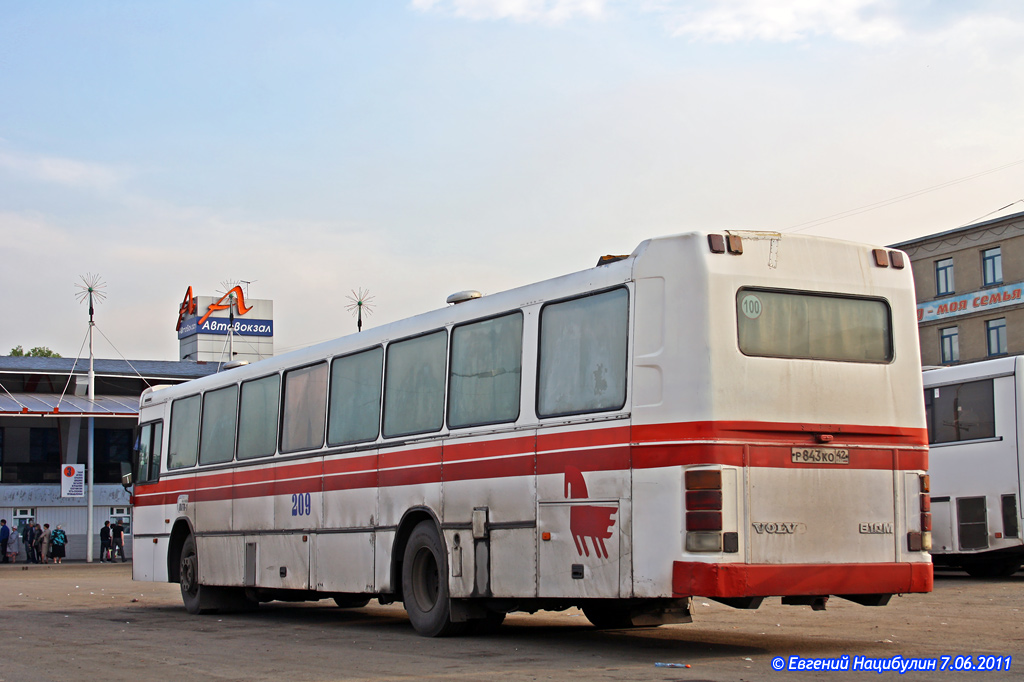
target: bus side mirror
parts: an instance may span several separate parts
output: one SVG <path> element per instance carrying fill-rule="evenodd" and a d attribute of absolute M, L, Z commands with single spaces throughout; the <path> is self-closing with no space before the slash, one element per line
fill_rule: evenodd
<path fill-rule="evenodd" d="M 126 462 L 121 462 L 121 483 L 126 491 L 132 486 L 132 468 L 130 463 Z"/>

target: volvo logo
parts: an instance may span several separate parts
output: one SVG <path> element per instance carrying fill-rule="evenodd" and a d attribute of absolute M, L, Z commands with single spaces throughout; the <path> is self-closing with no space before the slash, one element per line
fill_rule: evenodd
<path fill-rule="evenodd" d="M 807 530 L 805 524 L 794 522 L 753 522 L 752 525 L 755 531 L 759 534 L 779 534 L 777 535 L 803 533 Z"/>

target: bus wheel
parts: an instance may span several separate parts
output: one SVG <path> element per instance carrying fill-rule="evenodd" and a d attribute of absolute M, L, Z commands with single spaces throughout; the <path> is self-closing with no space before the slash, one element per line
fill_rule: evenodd
<path fill-rule="evenodd" d="M 198 559 L 194 537 L 189 535 L 183 544 L 180 561 L 180 589 L 184 605 L 189 613 L 194 615 L 202 613 L 201 603 L 202 597 L 201 591 L 202 587 L 199 583 L 198 566 Z"/>
<path fill-rule="evenodd" d="M 455 623 L 451 621 L 450 604 L 447 580 L 447 563 L 443 545 L 433 522 L 424 520 L 414 528 L 406 546 L 402 570 L 402 583 L 404 604 L 412 625 L 418 634 L 429 637 L 455 635 L 465 630 L 465 623 Z"/>
<path fill-rule="evenodd" d="M 634 627 L 629 609 L 604 605 L 588 605 L 581 608 L 589 621 L 598 629 L 621 629 Z"/>

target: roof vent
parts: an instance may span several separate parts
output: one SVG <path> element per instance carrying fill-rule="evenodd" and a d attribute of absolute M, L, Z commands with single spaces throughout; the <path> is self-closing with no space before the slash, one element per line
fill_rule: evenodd
<path fill-rule="evenodd" d="M 227 370 L 248 365 L 250 361 L 244 360 L 236 360 L 225 364 L 222 369 Z"/>
<path fill-rule="evenodd" d="M 480 298 L 482 295 L 479 291 L 473 290 L 467 290 L 455 293 L 449 296 L 445 301 L 449 304 L 456 304 Z"/>

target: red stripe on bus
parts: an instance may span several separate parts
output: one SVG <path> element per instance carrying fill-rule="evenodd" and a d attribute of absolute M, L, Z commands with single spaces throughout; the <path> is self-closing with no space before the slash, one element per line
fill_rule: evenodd
<path fill-rule="evenodd" d="M 323 481 L 321 477 L 315 478 L 305 478 L 293 480 L 281 481 L 276 481 L 273 485 L 273 495 L 287 495 L 303 493 L 318 493 L 322 491 Z"/>
<path fill-rule="evenodd" d="M 806 463 L 792 461 L 792 446 L 786 447 L 729 444 L 719 445 L 714 444 L 676 445 L 643 444 L 634 446 L 632 460 L 634 469 L 711 464 L 772 468 L 861 470 L 927 470 L 927 450 L 888 450 L 861 448 L 850 449 L 848 464 Z"/>
<path fill-rule="evenodd" d="M 507 457 L 471 462 L 444 462 L 442 475 L 445 482 L 495 478 L 507 478 L 521 476 L 532 476 L 535 472 L 535 456 L 531 453 L 519 456 Z"/>
<path fill-rule="evenodd" d="M 676 597 L 698 596 L 711 597 L 819 596 L 834 595 L 883 594 L 930 592 L 933 586 L 932 564 L 928 563 L 820 564 L 723 564 L 692 562 L 673 562 L 673 592 Z"/>
<path fill-rule="evenodd" d="M 892 470 L 894 465 L 894 452 L 890 450 L 853 449 L 849 451 L 849 460 L 847 464 L 814 463 L 810 465 L 806 463 L 793 463 L 792 458 L 792 449 L 788 447 L 775 447 L 749 446 L 748 465 L 754 467 L 791 468 L 798 469 L 812 467 L 816 469 L 871 469 Z"/>
<path fill-rule="evenodd" d="M 363 472 L 369 470 L 377 471 L 378 467 L 378 458 L 376 454 L 334 459 L 328 459 L 324 461 L 324 474 L 329 475 L 341 473 Z"/>
<path fill-rule="evenodd" d="M 706 421 L 645 425 L 633 425 L 632 430 L 632 441 L 636 443 L 667 441 L 696 440 L 754 440 L 782 442 L 797 445 L 821 445 L 817 440 L 817 434 L 830 434 L 839 442 L 850 445 L 875 445 L 885 447 L 906 447 L 927 445 L 927 429 L 863 425 L 728 421 Z"/>
<path fill-rule="evenodd" d="M 512 455 L 521 455 L 527 453 L 532 457 L 536 449 L 536 438 L 532 436 L 468 442 L 445 443 L 443 447 L 443 459 L 446 464 L 452 462 L 483 457 L 496 457 Z"/>
<path fill-rule="evenodd" d="M 565 472 L 567 466 L 572 466 L 584 471 L 598 471 L 629 470 L 631 460 L 631 447 L 626 443 L 615 446 L 591 449 L 582 449 L 554 452 L 537 452 L 537 475 L 550 474 L 561 474 Z"/>
<path fill-rule="evenodd" d="M 232 491 L 220 491 L 225 493 L 235 499 L 246 499 L 260 497 L 269 497 L 274 494 L 275 482 L 265 482 L 263 483 L 253 484 L 237 487 Z"/>
<path fill-rule="evenodd" d="M 442 466 L 439 462 L 435 464 L 401 469 L 380 469 L 379 474 L 379 486 L 384 487 L 422 484 L 441 483 Z"/>
<path fill-rule="evenodd" d="M 744 465 L 744 446 L 732 444 L 680 444 L 666 445 L 651 443 L 645 443 L 632 447 L 633 468 L 650 468 L 704 464 L 716 464 L 739 467 Z"/>
<path fill-rule="evenodd" d="M 439 463 L 441 460 L 442 446 L 438 445 L 412 450 L 402 450 L 380 451 L 378 456 L 379 460 L 379 468 L 382 470 L 400 467 Z"/>
<path fill-rule="evenodd" d="M 422 447 L 412 450 L 398 450 L 285 464 L 275 467 L 265 465 L 245 466 L 233 471 L 175 477 L 138 486 L 135 497 L 139 506 L 176 503 L 177 495 L 202 490 L 202 499 L 246 498 L 265 495 L 392 486 L 563 473 L 569 465 L 584 471 L 610 471 L 704 464 L 786 468 L 927 470 L 926 450 L 900 450 L 925 430 L 886 427 L 773 424 L 754 422 L 695 422 L 678 424 L 627 426 L 573 431 Z M 877 440 L 889 448 L 851 448 L 849 465 L 792 463 L 791 448 L 807 442 L 818 448 L 815 434 L 826 426 L 838 439 L 827 447 L 870 444 Z M 774 441 L 779 445 L 749 445 L 730 443 L 659 443 L 656 438 L 669 440 L 739 438 Z"/>
<path fill-rule="evenodd" d="M 350 490 L 370 488 L 378 487 L 379 483 L 378 475 L 378 471 L 369 471 L 346 474 L 341 474 L 325 475 L 323 482 L 323 492 Z"/>
<path fill-rule="evenodd" d="M 553 433 L 539 433 L 537 439 L 537 450 L 539 455 L 542 451 L 614 445 L 629 442 L 630 438 L 630 426 L 619 426 L 603 429 L 592 429 L 568 431 Z"/>

